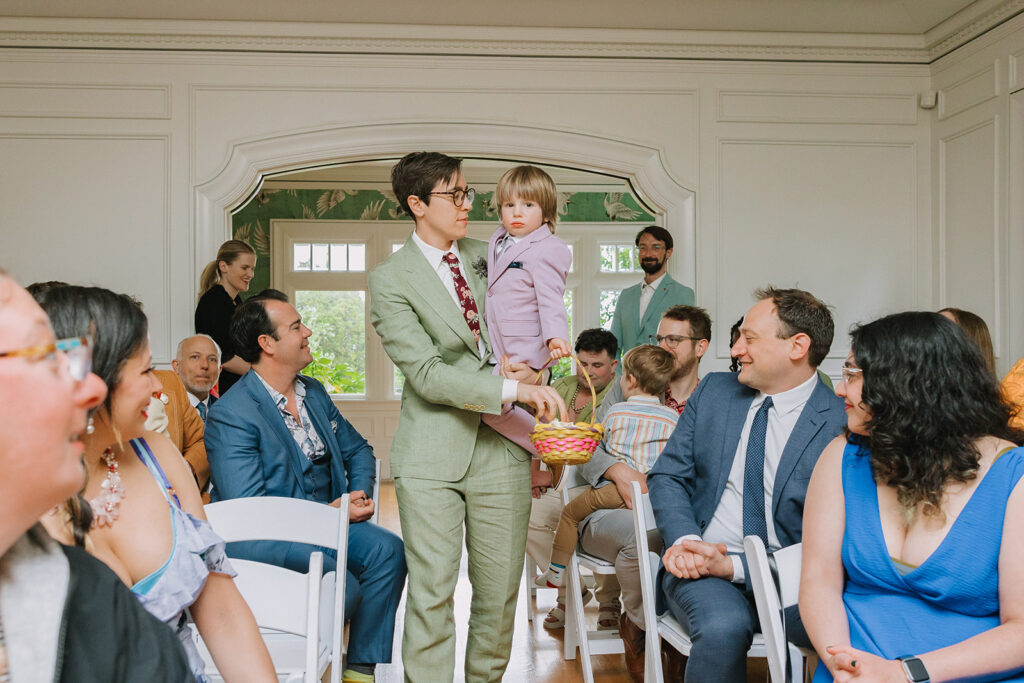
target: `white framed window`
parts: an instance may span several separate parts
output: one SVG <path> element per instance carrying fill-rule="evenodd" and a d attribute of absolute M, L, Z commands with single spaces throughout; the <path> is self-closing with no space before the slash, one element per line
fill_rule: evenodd
<path fill-rule="evenodd" d="M 383 401 L 400 399 L 404 379 L 398 368 L 391 363 L 369 321 L 368 273 L 372 268 L 402 247 L 411 235 L 412 223 L 401 221 L 315 220 L 281 219 L 270 221 L 274 257 L 271 267 L 271 286 L 286 292 L 313 333 L 310 344 L 317 359 L 329 359 L 337 369 L 329 374 L 335 398 Z M 597 327 L 609 328 L 620 291 L 642 280 L 633 239 L 642 225 L 621 223 L 559 223 L 556 235 L 569 245 L 573 257 L 566 285 L 565 303 L 570 324 L 570 345 L 582 330 Z M 468 228 L 468 236 L 487 241 L 497 225 L 494 221 L 472 222 Z M 572 363 L 563 360 L 557 371 L 559 375 L 573 371 Z"/>

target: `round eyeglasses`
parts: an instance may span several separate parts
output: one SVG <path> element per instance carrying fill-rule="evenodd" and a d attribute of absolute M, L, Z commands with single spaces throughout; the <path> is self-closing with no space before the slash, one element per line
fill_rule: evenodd
<path fill-rule="evenodd" d="M 853 377 L 861 377 L 863 372 L 861 368 L 849 367 L 843 367 L 841 370 L 842 381 L 849 384 Z"/>
<path fill-rule="evenodd" d="M 668 349 L 675 349 L 683 340 L 700 341 L 700 338 L 691 336 L 675 335 L 653 335 L 649 337 L 651 345 L 661 345 L 663 341 Z"/>
<path fill-rule="evenodd" d="M 69 373 L 74 381 L 79 382 L 85 379 L 91 370 L 92 356 L 92 342 L 90 337 L 82 336 L 58 340 L 54 343 L 1 352 L 0 357 L 25 357 L 32 361 L 38 361 L 53 357 L 57 351 L 63 352 L 69 361 Z"/>
<path fill-rule="evenodd" d="M 468 187 L 466 188 L 458 188 L 448 191 L 440 191 L 430 192 L 429 195 L 448 195 L 457 207 L 462 206 L 466 201 L 471 204 L 475 201 L 476 191 L 474 188 Z"/>

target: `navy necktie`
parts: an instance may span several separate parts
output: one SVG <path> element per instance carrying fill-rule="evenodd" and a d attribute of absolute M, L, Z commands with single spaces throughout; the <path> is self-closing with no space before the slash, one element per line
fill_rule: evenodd
<path fill-rule="evenodd" d="M 754 416 L 748 439 L 745 464 L 743 499 L 743 535 L 758 535 L 768 547 L 767 528 L 765 514 L 764 465 L 768 412 L 772 404 L 772 399 L 769 395 Z"/>
<path fill-rule="evenodd" d="M 205 424 L 207 417 L 207 406 L 202 401 L 196 405 L 197 412 L 198 411 L 200 416 Z"/>

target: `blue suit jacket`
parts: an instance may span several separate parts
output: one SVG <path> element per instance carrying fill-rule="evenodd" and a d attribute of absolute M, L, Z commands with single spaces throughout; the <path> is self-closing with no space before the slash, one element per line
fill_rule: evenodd
<path fill-rule="evenodd" d="M 639 306 L 642 283 L 624 289 L 620 294 L 613 317 L 611 329 L 619 344 L 618 353 L 619 358 L 627 351 L 639 345 L 650 343 L 649 338 L 657 333 L 661 317 L 666 310 L 675 305 L 694 305 L 694 290 L 679 283 L 666 274 L 652 298 L 641 321 L 639 314 Z"/>
<path fill-rule="evenodd" d="M 724 491 L 747 413 L 757 391 L 740 383 L 734 372 L 720 372 L 704 377 L 690 398 L 669 441 L 650 472 L 647 480 L 652 505 L 659 530 L 666 544 L 670 544 L 682 536 L 692 534 L 701 536 L 710 522 Z M 800 542 L 802 535 L 802 516 L 808 481 L 818 458 L 826 446 L 846 425 L 844 403 L 819 380 L 801 413 L 782 454 L 774 482 L 772 508 L 775 531 L 783 547 Z"/>
<path fill-rule="evenodd" d="M 210 408 L 205 430 L 205 440 L 213 484 L 212 501 L 258 496 L 307 497 L 302 486 L 302 467 L 305 459 L 263 383 L 254 371 L 250 371 Z M 319 381 L 299 374 L 299 379 L 306 387 L 305 408 L 330 455 L 331 483 L 330 499 L 334 500 L 346 492 L 361 490 L 372 496 L 375 472 L 375 460 L 372 448 L 339 412 Z M 258 542 L 232 545 L 232 555 L 284 566 L 295 563 L 287 560 L 291 544 L 276 542 Z M 244 544 L 247 552 L 236 552 Z M 300 564 L 304 572 L 306 564 L 303 560 Z"/>

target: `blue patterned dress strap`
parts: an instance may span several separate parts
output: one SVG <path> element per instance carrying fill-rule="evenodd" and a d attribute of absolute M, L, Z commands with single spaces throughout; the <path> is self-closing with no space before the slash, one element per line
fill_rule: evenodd
<path fill-rule="evenodd" d="M 132 439 L 130 443 L 137 457 L 142 461 L 165 490 L 165 496 L 173 497 L 175 505 L 180 509 L 181 507 L 180 501 L 174 489 L 147 442 L 141 438 L 136 439 Z"/>

